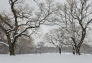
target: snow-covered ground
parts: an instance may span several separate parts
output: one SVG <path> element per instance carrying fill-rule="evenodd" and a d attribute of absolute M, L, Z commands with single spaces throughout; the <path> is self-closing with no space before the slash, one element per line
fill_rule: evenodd
<path fill-rule="evenodd" d="M 58 55 L 60 54 L 56 54 L 52 53 L 54 54 L 32 54 L 18 55 L 14 56 L 4 55 L 0 55 L 0 63 L 92 63 L 92 55 L 83 55 L 79 56 L 70 54 L 64 54 Z"/>

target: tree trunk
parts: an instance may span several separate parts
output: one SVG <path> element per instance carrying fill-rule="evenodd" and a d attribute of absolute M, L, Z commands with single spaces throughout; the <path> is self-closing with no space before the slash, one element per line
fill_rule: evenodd
<path fill-rule="evenodd" d="M 59 54 L 61 54 L 61 48 L 59 48 Z"/>
<path fill-rule="evenodd" d="M 15 48 L 13 44 L 12 44 L 10 45 L 9 46 L 9 51 L 10 55 L 15 55 Z"/>
<path fill-rule="evenodd" d="M 73 47 L 72 53 L 75 55 L 75 48 Z"/>
<path fill-rule="evenodd" d="M 80 47 L 75 47 L 75 53 L 76 55 L 80 55 Z"/>

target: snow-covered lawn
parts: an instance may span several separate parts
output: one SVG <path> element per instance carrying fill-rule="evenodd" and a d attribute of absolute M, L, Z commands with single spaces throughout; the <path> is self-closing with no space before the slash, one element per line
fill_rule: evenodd
<path fill-rule="evenodd" d="M 70 54 L 64 54 L 58 55 L 60 54 L 56 54 L 52 53 L 54 54 L 32 54 L 18 55 L 14 56 L 4 55 L 0 55 L 0 63 L 92 63 L 92 55 L 83 55 L 79 56 Z"/>

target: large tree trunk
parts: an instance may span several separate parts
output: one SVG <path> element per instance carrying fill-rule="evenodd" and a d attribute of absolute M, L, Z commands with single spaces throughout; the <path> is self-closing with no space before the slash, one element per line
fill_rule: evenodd
<path fill-rule="evenodd" d="M 72 41 L 73 39 L 74 45 L 73 47 L 72 45 L 73 49 L 73 54 L 80 55 L 80 50 L 81 44 L 84 42 L 80 42 L 77 46 L 77 43 L 75 39 L 76 38 L 71 37 Z"/>
<path fill-rule="evenodd" d="M 13 44 L 12 44 L 10 45 L 9 46 L 9 51 L 10 55 L 15 55 L 15 48 Z"/>

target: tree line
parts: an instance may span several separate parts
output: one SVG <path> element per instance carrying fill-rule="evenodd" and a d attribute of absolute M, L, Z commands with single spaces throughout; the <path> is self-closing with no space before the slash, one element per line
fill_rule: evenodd
<path fill-rule="evenodd" d="M 8 46 L 9 51 L 10 55 L 15 55 L 15 50 L 16 44 L 20 38 L 25 37 L 30 39 L 31 34 L 29 32 L 30 29 L 31 31 L 40 27 L 40 25 L 44 24 L 55 25 L 59 26 L 59 29 L 54 30 L 57 32 L 52 32 L 49 34 L 47 34 L 47 36 L 46 40 L 50 43 L 54 45 L 59 48 L 60 54 L 61 52 L 62 45 L 65 45 L 72 46 L 73 52 L 73 54 L 77 54 L 80 55 L 80 50 L 82 45 L 85 41 L 85 39 L 89 30 L 87 29 L 90 27 L 88 27 L 92 21 L 92 16 L 91 18 L 92 12 L 92 8 L 91 1 L 89 0 L 66 0 L 66 2 L 62 4 L 61 3 L 57 3 L 52 0 L 44 0 L 44 2 L 40 2 L 37 0 L 33 0 L 36 6 L 35 9 L 32 8 L 24 5 L 25 1 L 21 0 L 8 0 L 10 7 L 10 11 L 9 13 L 3 12 L 5 13 L 0 13 L 0 30 L 1 34 L 4 34 L 4 36 L 0 36 L 1 39 L 0 40 L 5 39 L 3 42 L 7 44 Z"/>

